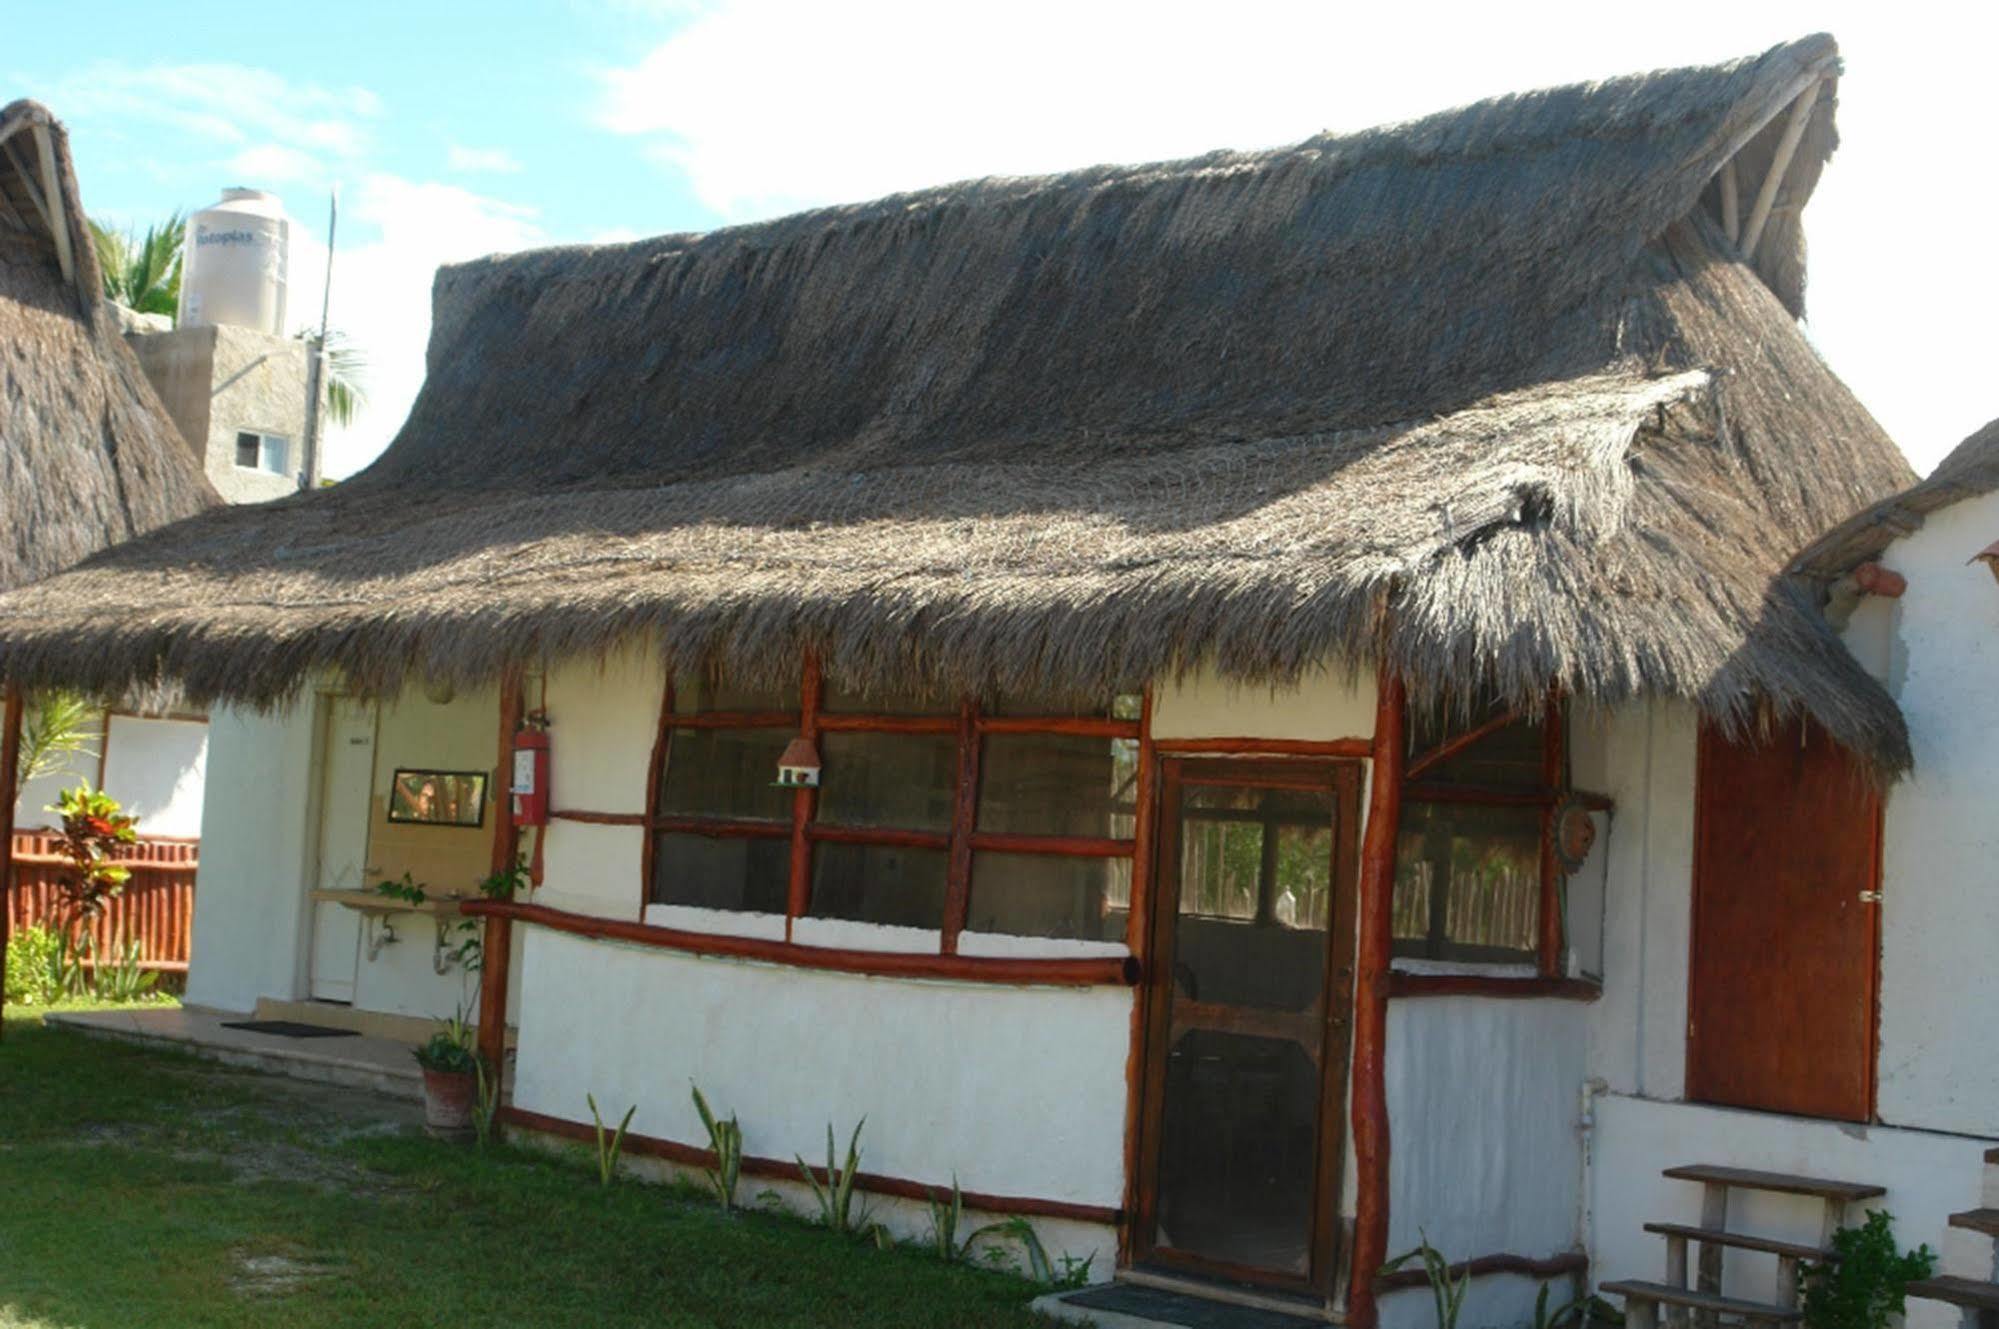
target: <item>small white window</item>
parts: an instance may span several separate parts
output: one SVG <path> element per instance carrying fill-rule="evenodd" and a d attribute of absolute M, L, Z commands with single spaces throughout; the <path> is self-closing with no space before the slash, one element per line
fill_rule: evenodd
<path fill-rule="evenodd" d="M 238 431 L 236 443 L 236 465 L 241 468 L 259 470 L 278 475 L 289 474 L 290 442 L 285 436 L 247 431 Z"/>

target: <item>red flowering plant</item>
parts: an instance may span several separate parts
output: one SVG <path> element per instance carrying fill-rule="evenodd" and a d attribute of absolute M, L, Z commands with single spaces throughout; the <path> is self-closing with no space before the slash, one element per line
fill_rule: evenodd
<path fill-rule="evenodd" d="M 118 895 L 131 876 L 130 869 L 112 858 L 116 847 L 136 841 L 136 817 L 124 814 L 118 801 L 86 784 L 60 793 L 57 804 L 48 809 L 62 817 L 62 852 L 71 864 L 61 883 L 65 931 L 73 934 L 79 925 L 90 922 L 103 913 L 109 900 Z"/>

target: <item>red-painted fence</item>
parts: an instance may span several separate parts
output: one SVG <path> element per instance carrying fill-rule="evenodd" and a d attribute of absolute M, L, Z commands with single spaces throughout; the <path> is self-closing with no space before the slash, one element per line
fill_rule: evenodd
<path fill-rule="evenodd" d="M 198 843 L 184 840 L 143 839 L 123 848 L 117 859 L 131 868 L 132 876 L 94 925 L 95 954 L 110 957 L 134 937 L 141 943 L 141 959 L 150 968 L 185 973 L 189 958 Z M 24 831 L 13 836 L 14 872 L 6 903 L 10 932 L 38 924 L 54 926 L 60 919 L 60 880 L 68 860 L 61 855 L 59 837 Z"/>

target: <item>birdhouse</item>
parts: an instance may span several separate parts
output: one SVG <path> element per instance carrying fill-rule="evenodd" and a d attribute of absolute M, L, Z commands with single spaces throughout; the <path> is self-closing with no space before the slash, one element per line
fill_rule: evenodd
<path fill-rule="evenodd" d="M 792 739 L 779 759 L 776 784 L 780 787 L 801 788 L 812 788 L 819 786 L 821 769 L 820 758 L 813 741 L 803 736 Z"/>

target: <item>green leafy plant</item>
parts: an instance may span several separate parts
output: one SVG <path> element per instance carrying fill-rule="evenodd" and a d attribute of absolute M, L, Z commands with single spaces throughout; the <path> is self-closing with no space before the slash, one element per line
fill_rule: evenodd
<path fill-rule="evenodd" d="M 585 1094 L 593 1118 L 600 1184 L 605 1187 L 610 1186 L 615 1177 L 623 1140 L 630 1121 L 637 1110 L 635 1104 L 628 1108 L 614 1133 L 608 1135 L 593 1094 Z"/>
<path fill-rule="evenodd" d="M 88 991 L 93 959 L 94 941 L 88 930 L 58 930 L 56 944 L 50 959 L 49 980 L 53 1001 L 82 995 Z"/>
<path fill-rule="evenodd" d="M 177 211 L 160 224 L 148 227 L 141 238 L 135 230 L 119 232 L 90 221 L 90 227 L 101 270 L 105 296 L 137 312 L 177 317 L 185 237 L 185 218 Z"/>
<path fill-rule="evenodd" d="M 484 1059 L 475 1055 L 473 1060 L 477 1091 L 473 1116 L 473 1123 L 477 1145 L 483 1150 L 490 1142 L 500 1098 L 500 1076 L 489 1073 Z"/>
<path fill-rule="evenodd" d="M 509 901 L 532 890 L 532 878 L 527 859 L 517 859 L 511 866 L 496 871 L 478 883 L 478 890 L 485 898 L 503 901 Z"/>
<path fill-rule="evenodd" d="M 945 1262 L 970 1262 L 974 1247 L 981 1241 L 1011 1239 L 1019 1245 L 1026 1258 L 1030 1276 L 1038 1283 L 1080 1286 L 1086 1278 L 1091 1261 L 1087 1258 L 1079 1264 L 1065 1255 L 1062 1274 L 1057 1273 L 1035 1231 L 1025 1218 L 1018 1216 L 980 1226 L 959 1239 L 958 1233 L 963 1223 L 963 1196 L 955 1173 L 948 1200 L 933 1195 L 928 1201 L 931 1223 L 931 1243 L 934 1253 Z"/>
<path fill-rule="evenodd" d="M 1395 1273 L 1412 1259 L 1419 1259 L 1423 1266 L 1435 1303 L 1438 1329 L 1455 1329 L 1470 1282 L 1469 1269 L 1453 1278 L 1449 1263 L 1427 1240 L 1427 1234 L 1419 1229 L 1419 1246 L 1384 1263 L 1379 1272 L 1384 1275 Z"/>
<path fill-rule="evenodd" d="M 474 1031 L 460 1013 L 442 1023 L 430 1038 L 416 1048 L 413 1055 L 423 1069 L 446 1074 L 476 1074 L 479 1068 Z"/>
<path fill-rule="evenodd" d="M 20 749 L 17 761 L 17 788 L 34 779 L 56 773 L 74 756 L 92 757 L 96 755 L 90 745 L 97 736 L 98 709 L 79 694 L 59 691 L 38 694 L 23 720 Z"/>
<path fill-rule="evenodd" d="M 1592 1324 L 1620 1325 L 1624 1323 L 1623 1313 L 1595 1294 L 1574 1298 L 1550 1311 L 1551 1284 L 1543 1284 L 1537 1294 L 1533 1324 L 1535 1329 L 1563 1329 L 1572 1324 L 1581 1329 L 1585 1329 Z"/>
<path fill-rule="evenodd" d="M 65 995 L 60 985 L 60 960 L 64 939 L 57 930 L 36 924 L 14 934 L 8 942 L 4 983 L 4 999 L 7 1004 L 37 1006 L 48 1006 Z"/>
<path fill-rule="evenodd" d="M 102 914 L 110 900 L 118 895 L 131 877 L 130 869 L 112 858 L 118 847 L 136 841 L 136 818 L 123 813 L 119 802 L 85 782 L 60 794 L 57 803 L 47 809 L 62 818 L 60 850 L 70 866 L 59 878 L 64 931 L 72 932 Z"/>
<path fill-rule="evenodd" d="M 1841 1227 L 1831 1238 L 1830 1246 L 1836 1260 L 1803 1263 L 1800 1270 L 1801 1306 L 1808 1329 L 1882 1329 L 1903 1313 L 1907 1285 L 1933 1275 L 1938 1257 L 1926 1244 L 1902 1253 L 1894 1240 L 1891 1216 L 1884 1210 L 1871 1210 L 1860 1227 Z"/>
<path fill-rule="evenodd" d="M 427 891 L 424 885 L 415 881 L 407 870 L 399 879 L 385 879 L 377 884 L 376 892 L 381 895 L 417 907 L 424 905 L 428 898 Z"/>
<path fill-rule="evenodd" d="M 95 996 L 105 1001 L 126 1003 L 138 1001 L 146 996 L 156 987 L 160 976 L 157 971 L 146 968 L 142 961 L 142 945 L 137 939 L 129 939 L 118 951 L 115 959 L 98 962 L 94 972 Z"/>
<path fill-rule="evenodd" d="M 717 1164 L 703 1171 L 724 1212 L 733 1212 L 742 1159 L 742 1132 L 737 1117 L 733 1113 L 725 1120 L 716 1118 L 698 1086 L 692 1086 L 692 1098 L 709 1139 Z"/>
<path fill-rule="evenodd" d="M 826 1132 L 827 1149 L 826 1180 L 823 1186 L 814 1170 L 800 1156 L 794 1155 L 802 1175 L 810 1187 L 818 1206 L 822 1223 L 830 1230 L 842 1235 L 855 1236 L 865 1232 L 871 1226 L 866 1211 L 856 1212 L 854 1208 L 854 1189 L 861 1153 L 857 1143 L 866 1121 L 864 1116 L 853 1129 L 843 1166 L 836 1163 L 833 1128 L 829 1122 Z"/>

